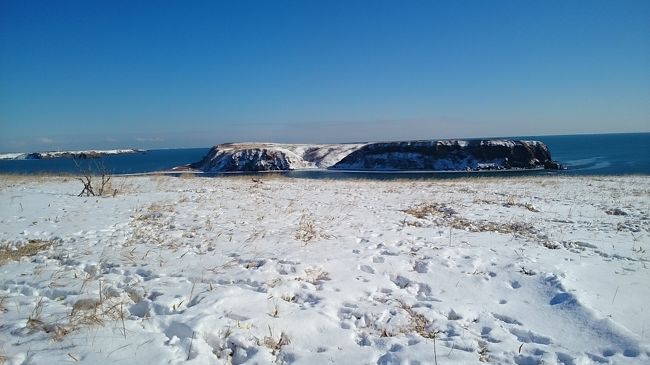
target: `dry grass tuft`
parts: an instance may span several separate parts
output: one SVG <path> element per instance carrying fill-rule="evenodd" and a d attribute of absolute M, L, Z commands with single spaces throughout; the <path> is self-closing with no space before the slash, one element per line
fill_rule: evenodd
<path fill-rule="evenodd" d="M 272 331 L 269 326 L 269 336 L 265 336 L 262 340 L 258 340 L 258 345 L 263 345 L 271 350 L 271 354 L 275 356 L 281 351 L 282 347 L 290 344 L 290 340 L 288 336 L 285 332 L 281 332 L 280 336 L 277 340 L 274 336 Z"/>
<path fill-rule="evenodd" d="M 269 315 L 274 318 L 279 318 L 280 313 L 278 304 L 276 302 Z"/>
<path fill-rule="evenodd" d="M 503 223 L 487 221 L 472 221 L 462 217 L 453 209 L 441 203 L 430 203 L 426 204 L 421 204 L 402 211 L 419 219 L 430 219 L 436 224 L 460 230 L 465 230 L 473 232 L 495 232 L 507 234 L 513 234 L 533 238 L 537 236 L 538 232 L 533 225 L 523 222 L 513 222 Z"/>
<path fill-rule="evenodd" d="M 54 242 L 50 240 L 29 239 L 25 244 L 17 246 L 10 245 L 7 243 L 0 245 L 0 265 L 1 265 L 9 261 L 17 261 L 24 257 L 28 257 L 33 256 L 49 248 Z"/>
<path fill-rule="evenodd" d="M 440 332 L 439 330 L 431 330 L 432 322 L 423 315 L 415 311 L 412 307 L 405 303 L 400 301 L 399 303 L 401 308 L 409 315 L 412 329 L 417 333 L 424 338 L 431 339 L 437 338 Z"/>
<path fill-rule="evenodd" d="M 317 238 L 318 236 L 316 229 L 315 224 L 312 217 L 307 215 L 302 215 L 299 222 L 298 227 L 295 234 L 295 238 L 302 241 L 306 243 Z"/>
<path fill-rule="evenodd" d="M 3 295 L 1 296 L 0 297 L 0 313 L 6 313 L 8 310 L 5 305 L 5 302 L 9 296 L 7 295 Z"/>
<path fill-rule="evenodd" d="M 318 285 L 325 281 L 330 280 L 329 273 L 324 271 L 320 268 L 308 268 L 304 270 L 305 272 L 305 277 L 299 277 L 295 279 L 299 281 L 304 281 L 313 285 Z"/>
<path fill-rule="evenodd" d="M 121 331 L 126 339 L 124 300 L 121 296 L 116 296 L 110 297 L 105 294 L 101 295 L 101 288 L 99 299 L 89 298 L 85 298 L 77 300 L 72 307 L 70 313 L 65 321 L 54 323 L 48 323 L 43 317 L 43 311 L 46 302 L 44 297 L 38 297 L 32 311 L 27 320 L 27 328 L 34 332 L 41 331 L 50 335 L 54 341 L 61 341 L 69 334 L 85 327 L 96 326 L 102 326 L 108 321 L 121 321 Z"/>
<path fill-rule="evenodd" d="M 479 341 L 479 352 L 478 350 L 479 357 L 479 361 L 482 362 L 489 362 L 490 357 L 489 355 L 489 351 L 487 347 L 485 342 Z"/>
<path fill-rule="evenodd" d="M 447 207 L 445 204 L 438 203 L 428 203 L 424 204 L 421 204 L 407 209 L 402 211 L 419 219 L 424 219 L 428 217 L 434 217 L 451 218 L 452 216 L 457 214 L 457 212 L 451 208 Z"/>
<path fill-rule="evenodd" d="M 306 244 L 314 240 L 321 238 L 329 238 L 330 236 L 317 229 L 317 227 L 313 216 L 308 214 L 303 214 L 300 219 L 294 237 L 297 240 L 303 241 Z"/>
<path fill-rule="evenodd" d="M 189 179 L 194 179 L 196 176 L 196 174 L 191 172 L 184 172 L 180 174 L 179 178 L 184 180 Z"/>

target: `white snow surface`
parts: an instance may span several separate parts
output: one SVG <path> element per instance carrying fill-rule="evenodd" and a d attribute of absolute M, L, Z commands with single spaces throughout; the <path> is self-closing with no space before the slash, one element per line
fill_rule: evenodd
<path fill-rule="evenodd" d="M 279 177 L 179 178 L 159 176 L 115 177 L 112 182 L 119 192 L 115 197 L 76 197 L 83 186 L 72 178 L 1 176 L 0 183 L 0 354 L 8 364 L 323 364 L 535 364 L 645 364 L 650 362 L 650 306 L 649 236 L 650 176 L 481 178 L 435 181 L 300 180 Z M 48 246 L 33 255 L 5 260 L 6 256 L 29 243 L 38 241 Z"/>
<path fill-rule="evenodd" d="M 5 160 L 22 159 L 26 157 L 27 155 L 27 153 L 1 153 L 0 156 L 0 160 Z"/>

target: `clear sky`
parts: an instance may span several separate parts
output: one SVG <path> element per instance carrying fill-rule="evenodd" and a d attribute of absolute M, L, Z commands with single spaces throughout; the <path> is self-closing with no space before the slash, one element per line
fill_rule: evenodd
<path fill-rule="evenodd" d="M 140 1 L 64 1 L 0 0 L 0 152 L 79 148 L 208 146 L 227 141 L 335 142 L 586 133 L 650 131 L 650 0 L 420 1 L 283 1 Z"/>

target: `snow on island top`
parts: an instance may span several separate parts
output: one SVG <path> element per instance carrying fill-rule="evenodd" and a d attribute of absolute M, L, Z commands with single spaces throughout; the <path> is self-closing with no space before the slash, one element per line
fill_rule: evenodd
<path fill-rule="evenodd" d="M 548 148 L 543 142 L 537 141 L 494 139 L 476 140 L 434 140 L 346 144 L 321 144 L 317 145 L 261 143 L 228 143 L 214 146 L 202 160 L 176 169 L 181 170 L 194 170 L 206 172 L 237 172 L 278 171 L 313 168 L 322 168 L 334 170 L 373 171 L 469 171 L 519 169 L 562 169 L 561 165 L 552 159 Z"/>
<path fill-rule="evenodd" d="M 93 158 L 98 158 L 107 155 L 116 155 L 127 154 L 142 153 L 146 151 L 138 149 L 114 149 L 112 150 L 90 150 L 68 151 L 51 151 L 27 153 L 8 153 L 0 154 L 0 160 L 9 160 L 32 159 L 43 159 L 66 158 L 84 159 Z"/>

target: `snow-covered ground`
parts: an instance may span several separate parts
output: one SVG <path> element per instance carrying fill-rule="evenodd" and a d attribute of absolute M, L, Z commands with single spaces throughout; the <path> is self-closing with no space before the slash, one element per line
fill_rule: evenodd
<path fill-rule="evenodd" d="M 249 177 L 209 178 L 179 178 L 156 176 L 114 178 L 113 187 L 119 189 L 116 197 L 76 197 L 83 186 L 72 178 L 2 176 L 0 182 L 0 359 L 9 364 L 218 364 L 225 363 L 350 364 L 599 364 L 645 364 L 650 362 L 650 216 L 650 177 L 555 177 L 487 178 L 435 181 L 294 180 L 267 175 L 254 181 Z"/>

